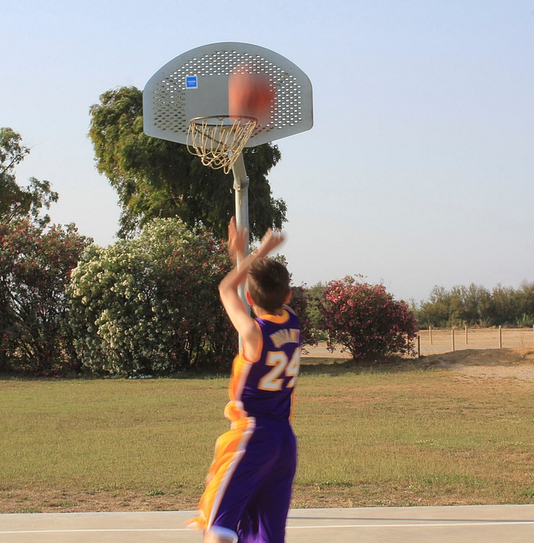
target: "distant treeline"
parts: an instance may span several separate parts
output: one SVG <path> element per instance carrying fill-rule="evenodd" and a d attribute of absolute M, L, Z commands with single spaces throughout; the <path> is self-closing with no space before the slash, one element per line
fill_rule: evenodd
<path fill-rule="evenodd" d="M 428 300 L 422 303 L 419 307 L 414 309 L 420 327 L 432 326 L 437 327 L 450 327 L 455 325 L 488 326 L 534 326 L 534 282 L 524 282 L 516 289 L 498 285 L 491 291 L 482 286 L 472 284 L 468 287 L 462 286 L 455 286 L 449 290 L 435 285 Z"/>

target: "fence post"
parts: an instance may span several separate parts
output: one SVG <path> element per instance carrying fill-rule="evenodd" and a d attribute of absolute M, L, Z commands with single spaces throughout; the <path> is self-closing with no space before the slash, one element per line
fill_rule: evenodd
<path fill-rule="evenodd" d="M 455 350 L 455 335 L 454 328 L 452 328 L 451 334 L 452 348 L 453 353 Z"/>
<path fill-rule="evenodd" d="M 432 326 L 429 326 L 429 330 L 430 344 L 432 347 L 433 343 L 432 330 Z M 534 330 L 534 325 L 533 327 L 533 332 Z"/>
<path fill-rule="evenodd" d="M 420 335 L 417 335 L 417 356 L 419 359 L 421 355 L 420 340 Z"/>
<path fill-rule="evenodd" d="M 468 327 L 469 326 L 465 325 L 465 345 L 468 345 Z"/>
<path fill-rule="evenodd" d="M 499 349 L 502 349 L 502 326 L 499 326 Z"/>

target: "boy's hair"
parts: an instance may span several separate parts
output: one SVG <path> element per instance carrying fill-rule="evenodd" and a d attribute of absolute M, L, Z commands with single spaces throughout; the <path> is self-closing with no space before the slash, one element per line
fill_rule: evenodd
<path fill-rule="evenodd" d="M 282 307 L 290 290 L 290 276 L 288 271 L 284 265 L 270 258 L 260 258 L 253 263 L 248 271 L 247 284 L 248 291 L 255 305 L 260 307 L 270 313 L 273 313 Z"/>

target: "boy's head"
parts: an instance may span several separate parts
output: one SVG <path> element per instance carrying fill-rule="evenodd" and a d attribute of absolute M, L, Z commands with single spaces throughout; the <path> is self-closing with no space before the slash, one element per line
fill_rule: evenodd
<path fill-rule="evenodd" d="M 260 258 L 254 262 L 249 270 L 247 278 L 247 288 L 254 305 L 258 306 L 268 312 L 273 313 L 281 308 L 287 303 L 290 292 L 290 276 L 288 271 L 284 265 L 270 258 Z"/>

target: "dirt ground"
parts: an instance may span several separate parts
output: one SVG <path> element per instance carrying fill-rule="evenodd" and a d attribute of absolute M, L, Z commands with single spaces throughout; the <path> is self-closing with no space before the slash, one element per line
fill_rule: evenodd
<path fill-rule="evenodd" d="M 453 371 L 465 376 L 484 378 L 513 378 L 521 380 L 534 380 L 534 349 L 500 349 L 472 350 L 465 350 L 428 356 L 424 358 L 434 365 Z"/>
<path fill-rule="evenodd" d="M 454 330 L 434 330 L 428 329 L 419 331 L 420 350 L 422 355 L 436 354 L 445 352 L 476 349 L 497 349 L 501 348 L 518 349 L 534 349 L 534 329 L 530 328 L 459 328 Z"/>
<path fill-rule="evenodd" d="M 452 329 L 426 329 L 418 331 L 420 354 L 424 356 L 455 351 L 487 349 L 534 349 L 534 329 L 530 328 L 471 328 Z M 349 353 L 341 353 L 341 347 L 332 353 L 326 349 L 326 343 L 321 343 L 315 348 L 307 348 L 308 353 L 303 356 L 329 358 L 350 358 Z"/>
<path fill-rule="evenodd" d="M 420 360 L 424 365 L 441 367 L 469 376 L 506 378 L 510 377 L 529 380 L 534 380 L 534 330 L 529 328 L 507 329 L 485 328 L 483 329 L 456 329 L 453 334 L 452 330 L 420 330 L 419 335 Z M 308 348 L 303 357 L 342 359 L 351 359 L 350 354 L 341 352 L 340 348 L 332 353 L 327 350 L 324 342 L 313 348 Z"/>

